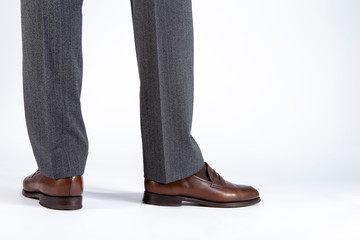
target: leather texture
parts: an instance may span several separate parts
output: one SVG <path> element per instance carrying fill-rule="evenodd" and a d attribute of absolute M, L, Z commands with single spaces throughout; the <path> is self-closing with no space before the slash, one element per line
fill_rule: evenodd
<path fill-rule="evenodd" d="M 40 173 L 39 169 L 33 174 L 25 178 L 23 182 L 23 189 L 28 192 L 33 192 L 42 193 L 50 196 L 63 197 L 74 197 L 81 196 L 83 192 L 83 179 L 82 175 L 59 179 L 55 179 L 49 178 Z"/>
<path fill-rule="evenodd" d="M 147 192 L 165 195 L 176 196 L 184 196 L 214 202 L 238 202 L 254 200 L 259 198 L 259 192 L 251 186 L 246 185 L 234 184 L 226 180 L 206 163 L 209 176 L 211 181 L 198 177 L 200 176 L 193 175 L 184 179 L 173 182 L 168 184 L 164 184 L 145 179 L 144 184 Z"/>

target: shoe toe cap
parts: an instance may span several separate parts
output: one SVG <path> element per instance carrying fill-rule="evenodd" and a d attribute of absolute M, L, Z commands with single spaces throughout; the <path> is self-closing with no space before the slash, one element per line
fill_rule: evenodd
<path fill-rule="evenodd" d="M 259 191 L 253 187 L 248 185 L 242 185 L 236 184 L 236 186 L 238 190 L 239 198 L 240 196 L 241 200 L 245 201 L 259 198 L 260 196 Z"/>

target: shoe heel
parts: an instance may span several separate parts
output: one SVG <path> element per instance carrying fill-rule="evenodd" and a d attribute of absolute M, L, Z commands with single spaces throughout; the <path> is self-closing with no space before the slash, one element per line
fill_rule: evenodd
<path fill-rule="evenodd" d="M 161 194 L 151 193 L 146 191 L 144 192 L 143 201 L 144 203 L 149 204 L 164 206 L 181 206 L 182 204 L 182 197 L 178 196 L 163 195 Z"/>
<path fill-rule="evenodd" d="M 42 194 L 39 198 L 39 203 L 43 206 L 51 209 L 62 210 L 74 210 L 81 209 L 82 207 L 82 196 L 76 197 L 57 197 L 45 195 Z"/>

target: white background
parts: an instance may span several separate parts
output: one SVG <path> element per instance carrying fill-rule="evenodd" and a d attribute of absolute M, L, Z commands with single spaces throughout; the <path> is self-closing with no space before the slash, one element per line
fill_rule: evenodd
<path fill-rule="evenodd" d="M 193 0 L 195 40 L 195 102 L 192 134 L 199 144 L 206 161 L 226 179 L 232 182 L 250 184 L 259 189 L 262 199 L 260 204 L 249 208 L 222 209 L 188 206 L 173 208 L 145 205 L 141 203 L 143 188 L 142 157 L 139 110 L 139 84 L 129 1 L 111 0 L 100 1 L 85 0 L 83 8 L 83 39 L 84 77 L 82 97 L 83 112 L 90 142 L 90 149 L 85 178 L 84 208 L 79 211 L 65 212 L 49 210 L 38 206 L 39 202 L 21 197 L 22 179 L 37 169 L 27 135 L 23 109 L 20 1 L 0 0 L 0 229 L 1 239 L 62 239 L 66 238 L 95 239 L 339 239 L 360 239 L 360 233 L 360 103 L 360 2 L 355 0 L 308 0 L 284 1 Z"/>

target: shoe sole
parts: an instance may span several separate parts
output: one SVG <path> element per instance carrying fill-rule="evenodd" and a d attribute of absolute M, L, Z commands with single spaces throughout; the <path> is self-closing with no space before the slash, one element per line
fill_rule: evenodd
<path fill-rule="evenodd" d="M 205 206 L 212 207 L 230 208 L 235 207 L 244 207 L 248 206 L 253 205 L 260 202 L 261 201 L 260 197 L 250 200 L 246 201 L 232 202 L 218 202 L 208 201 L 200 199 L 182 196 L 174 195 L 176 196 L 151 193 L 146 191 L 144 192 L 143 201 L 144 203 L 149 204 L 163 206 L 183 206 L 182 201 L 190 202 Z"/>
<path fill-rule="evenodd" d="M 22 191 L 23 196 L 34 199 L 38 199 L 39 200 L 39 204 L 47 208 L 58 210 L 74 210 L 81 209 L 82 207 L 82 196 L 74 197 L 63 197 L 51 196 L 38 192 L 29 192 L 25 190 Z"/>

